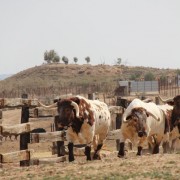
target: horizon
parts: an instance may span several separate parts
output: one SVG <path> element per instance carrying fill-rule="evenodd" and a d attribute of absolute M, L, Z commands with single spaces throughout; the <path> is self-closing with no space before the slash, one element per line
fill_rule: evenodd
<path fill-rule="evenodd" d="M 29 1 L 25 0 L 11 1 L 1 0 L 0 5 L 0 19 L 1 23 L 0 36 L 0 74 L 14 74 L 32 67 L 44 64 L 44 51 L 54 49 L 60 57 L 65 56 L 69 58 L 69 64 L 73 64 L 73 57 L 78 57 L 78 65 L 86 64 L 85 57 L 89 56 L 91 60 L 90 63 L 93 65 L 103 64 L 114 65 L 118 57 L 122 59 L 122 64 L 129 66 L 139 66 L 166 69 L 180 69 L 180 55 L 179 51 L 180 33 L 180 24 L 179 20 L 180 14 L 180 0 L 174 0 L 173 1 L 167 0 L 152 1 L 146 0 L 130 0 L 126 1 L 122 0 L 90 0 L 77 0 L 74 2 L 71 0 L 64 0 L 60 1 L 54 0 L 33 0 Z"/>

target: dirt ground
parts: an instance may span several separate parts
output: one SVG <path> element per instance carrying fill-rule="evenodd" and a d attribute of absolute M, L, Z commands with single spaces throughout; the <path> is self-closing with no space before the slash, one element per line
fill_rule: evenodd
<path fill-rule="evenodd" d="M 18 162 L 3 164 L 3 166 L 0 170 L 0 180 L 24 180 L 28 179 L 37 180 L 49 180 L 51 179 L 56 180 L 65 179 L 69 180 L 84 179 L 94 179 L 98 180 L 105 179 L 119 180 L 124 179 L 139 179 L 137 180 L 146 179 L 155 179 L 180 180 L 180 150 L 170 154 L 163 154 L 161 151 L 158 155 L 153 155 L 146 153 L 140 157 L 137 157 L 135 148 L 126 152 L 126 157 L 121 159 L 117 157 L 116 145 L 116 141 L 107 141 L 103 148 L 102 153 L 102 160 L 90 161 L 86 161 L 84 156 L 75 156 L 75 162 L 68 163 L 68 161 L 64 162 L 38 165 L 34 165 L 27 167 L 20 167 Z M 39 143 L 37 144 L 29 144 L 29 149 L 34 149 L 34 153 L 31 157 L 56 157 L 56 155 L 52 155 L 51 150 L 52 143 Z M 20 110 L 3 111 L 3 124 L 15 124 L 20 122 L 21 111 Z M 0 153 L 4 153 L 11 152 L 19 150 L 19 136 L 17 140 L 12 141 L 9 139 L 3 141 L 0 146 Z M 38 127 L 42 127 L 49 131 L 50 131 L 50 125 L 52 122 L 52 117 L 49 121 L 48 119 L 36 122 Z"/>

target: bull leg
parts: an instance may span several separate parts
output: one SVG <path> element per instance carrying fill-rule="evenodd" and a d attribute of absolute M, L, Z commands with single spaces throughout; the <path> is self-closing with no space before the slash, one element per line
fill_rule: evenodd
<path fill-rule="evenodd" d="M 176 142 L 177 139 L 173 139 L 172 142 L 171 148 L 170 148 L 172 152 L 175 150 L 175 146 Z"/>
<path fill-rule="evenodd" d="M 69 162 L 70 162 L 74 161 L 74 157 L 73 148 L 74 144 L 73 143 L 69 143 L 68 145 L 69 155 Z"/>
<path fill-rule="evenodd" d="M 158 154 L 159 152 L 159 144 L 155 144 L 155 146 L 154 146 L 152 154 Z"/>
<path fill-rule="evenodd" d="M 99 153 L 103 145 L 104 144 L 98 144 L 98 145 L 94 153 L 93 158 L 95 160 L 100 160 L 101 158 Z"/>
<path fill-rule="evenodd" d="M 66 155 L 65 154 L 65 150 L 64 141 L 57 141 L 57 151 L 58 157 Z"/>
<path fill-rule="evenodd" d="M 125 143 L 124 142 L 120 142 L 119 148 L 120 148 L 118 153 L 118 157 L 124 157 L 125 154 L 124 149 Z"/>
<path fill-rule="evenodd" d="M 142 151 L 142 147 L 140 146 L 138 146 L 138 150 L 136 155 L 141 156 Z"/>
<path fill-rule="evenodd" d="M 170 149 L 169 142 L 163 142 L 162 146 L 163 148 L 163 153 L 167 153 Z"/>
<path fill-rule="evenodd" d="M 86 146 L 85 149 L 85 154 L 87 158 L 87 160 L 91 160 L 91 146 Z"/>

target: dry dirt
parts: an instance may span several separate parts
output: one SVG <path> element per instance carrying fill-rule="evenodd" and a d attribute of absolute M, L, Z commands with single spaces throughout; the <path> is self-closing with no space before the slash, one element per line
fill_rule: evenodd
<path fill-rule="evenodd" d="M 136 154 L 135 149 L 127 152 L 126 158 L 121 159 L 117 157 L 116 145 L 115 141 L 108 141 L 105 145 L 102 152 L 102 160 L 91 161 L 91 162 L 85 160 L 85 156 L 76 156 L 75 162 L 70 163 L 66 161 L 66 162 L 38 165 L 34 165 L 27 167 L 19 167 L 19 162 L 3 164 L 3 166 L 0 170 L 0 180 L 24 180 L 28 179 L 37 180 L 47 180 L 54 179 L 52 180 L 69 179 L 97 179 L 95 180 L 106 179 L 118 180 L 125 179 L 144 179 L 155 179 L 180 180 L 180 152 L 175 152 L 171 154 L 163 154 L 161 153 L 156 155 L 146 154 L 142 155 L 141 157 L 137 157 Z M 44 144 L 37 144 L 29 145 L 29 148 L 33 148 L 34 152 L 33 157 L 52 157 L 50 149 L 51 143 L 46 143 Z M 20 122 L 20 110 L 13 110 L 9 111 L 3 111 L 3 124 L 15 124 Z M 19 139 L 12 141 L 8 140 L 2 142 L 0 146 L 0 153 L 12 152 L 18 150 L 19 150 Z M 43 127 L 50 131 L 50 127 L 51 121 L 45 120 L 47 121 L 38 121 L 37 127 Z"/>

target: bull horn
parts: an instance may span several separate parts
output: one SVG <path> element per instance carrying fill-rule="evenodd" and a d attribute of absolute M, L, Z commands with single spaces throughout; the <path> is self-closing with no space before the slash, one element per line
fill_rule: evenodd
<path fill-rule="evenodd" d="M 148 114 L 158 121 L 160 121 L 160 118 L 148 111 L 147 112 Z"/>
<path fill-rule="evenodd" d="M 38 101 L 39 106 L 44 107 L 42 108 L 48 109 L 52 108 L 57 107 L 57 102 L 48 106 L 45 105 Z"/>
<path fill-rule="evenodd" d="M 162 99 L 162 97 L 158 95 L 158 97 L 162 102 L 167 103 L 173 101 L 173 98 L 165 99 L 166 100 Z"/>
<path fill-rule="evenodd" d="M 147 98 L 143 100 L 142 101 L 146 103 L 153 102 L 153 99 L 151 98 Z"/>
<path fill-rule="evenodd" d="M 76 117 L 79 117 L 79 108 L 78 104 L 73 101 L 72 100 L 71 104 L 74 108 L 76 112 Z"/>

